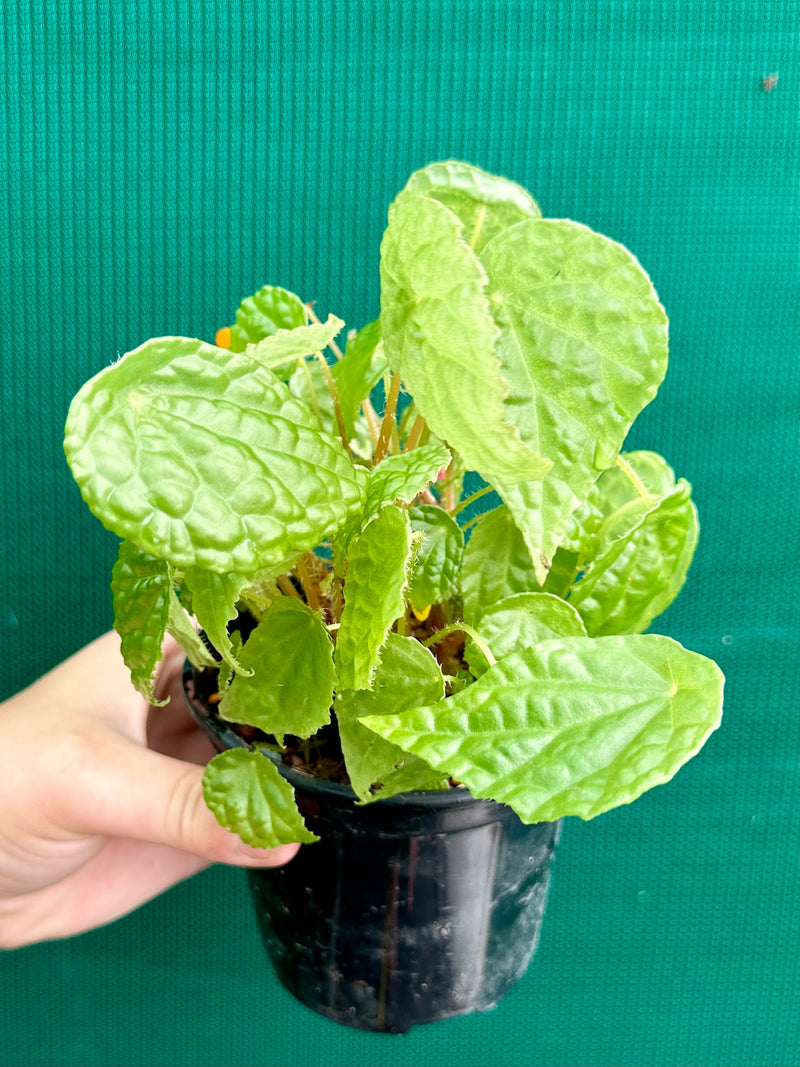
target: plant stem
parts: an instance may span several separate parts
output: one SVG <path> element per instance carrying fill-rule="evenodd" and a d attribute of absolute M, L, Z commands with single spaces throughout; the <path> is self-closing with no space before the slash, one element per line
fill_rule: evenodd
<path fill-rule="evenodd" d="M 288 575 L 281 575 L 276 578 L 276 583 L 281 591 L 288 596 L 293 596 L 299 599 L 301 599 L 294 585 Z"/>
<path fill-rule="evenodd" d="M 443 489 L 443 502 L 445 510 L 452 515 L 457 505 L 457 500 L 455 484 L 453 482 L 453 466 L 451 461 L 445 474 L 445 481 Z"/>
<path fill-rule="evenodd" d="M 329 366 L 322 352 L 316 352 L 315 356 L 319 362 L 323 369 L 328 389 L 332 399 L 338 432 L 345 450 L 349 450 L 349 442 L 344 422 L 338 395 L 333 377 Z"/>
<path fill-rule="evenodd" d="M 630 464 L 619 455 L 616 457 L 616 464 L 623 472 L 632 483 L 640 497 L 648 501 L 652 500 L 653 496 L 647 489 Z"/>
<path fill-rule="evenodd" d="M 413 425 L 406 439 L 404 450 L 407 453 L 417 446 L 427 426 L 423 415 L 418 415 L 415 420 Z"/>
<path fill-rule="evenodd" d="M 323 324 L 314 311 L 314 307 L 313 303 L 309 303 L 304 306 L 307 314 L 313 323 L 320 325 Z M 343 358 L 343 354 L 341 350 L 334 340 L 332 340 L 327 344 L 338 361 Z"/>
<path fill-rule="evenodd" d="M 392 435 L 393 428 L 396 427 L 396 409 L 401 386 L 401 379 L 399 374 L 392 375 L 389 371 L 391 379 L 386 401 L 386 405 L 380 432 L 373 459 L 373 466 L 377 465 L 386 455 Z"/>
<path fill-rule="evenodd" d="M 483 654 L 491 668 L 496 662 L 496 660 L 484 639 L 477 632 L 474 628 L 462 621 L 453 623 L 446 626 L 436 632 L 429 638 L 421 643 L 426 647 L 430 647 L 438 643 L 451 633 L 459 631 L 466 633 L 474 642 Z"/>
<path fill-rule="evenodd" d="M 361 406 L 373 444 L 376 447 L 380 436 L 380 420 L 368 396 L 361 401 Z"/>
<path fill-rule="evenodd" d="M 457 516 L 472 504 L 485 495 L 493 491 L 493 486 L 487 485 L 472 494 L 460 502 L 451 513 L 453 517 Z"/>
<path fill-rule="evenodd" d="M 486 206 L 482 204 L 477 214 L 475 226 L 470 240 L 469 245 L 472 250 L 476 248 L 483 226 L 487 212 Z"/>
<path fill-rule="evenodd" d="M 323 606 L 318 587 L 316 577 L 311 566 L 308 557 L 309 553 L 305 553 L 298 558 L 296 565 L 298 576 L 306 596 L 306 601 L 309 607 L 315 612 L 322 610 Z"/>
<path fill-rule="evenodd" d="M 485 513 L 481 513 L 472 517 L 471 519 L 464 523 L 461 527 L 462 532 L 466 532 L 468 530 L 473 526 L 482 518 Z"/>

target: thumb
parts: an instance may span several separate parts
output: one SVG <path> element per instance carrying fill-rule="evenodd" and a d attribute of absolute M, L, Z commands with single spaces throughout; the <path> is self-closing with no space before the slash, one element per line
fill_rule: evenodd
<path fill-rule="evenodd" d="M 276 866 L 291 860 L 300 846 L 296 844 L 283 845 L 273 849 L 254 848 L 244 844 L 238 836 L 221 826 L 205 803 L 202 787 L 203 767 L 145 749 L 119 735 L 110 735 L 105 740 L 102 754 L 96 751 L 90 767 L 84 765 L 85 781 L 73 813 L 74 830 L 114 837 L 125 837 L 167 846 L 190 853 L 209 862 L 246 866 Z"/>

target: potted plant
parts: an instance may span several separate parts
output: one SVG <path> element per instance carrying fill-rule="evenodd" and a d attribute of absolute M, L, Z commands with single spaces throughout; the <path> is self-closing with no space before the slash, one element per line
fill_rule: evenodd
<path fill-rule="evenodd" d="M 723 678 L 715 663 L 647 630 L 683 585 L 699 533 L 690 487 L 653 451 L 621 451 L 631 422 L 656 393 L 667 367 L 667 319 L 646 272 L 622 246 L 573 221 L 544 219 L 533 198 L 516 183 L 452 160 L 416 171 L 391 206 L 381 249 L 381 317 L 336 345 L 343 322 L 331 314 L 324 323 L 295 294 L 268 285 L 246 300 L 213 344 L 177 337 L 151 339 L 85 384 L 69 408 L 64 449 L 88 507 L 123 540 L 111 580 L 116 624 L 135 685 L 151 700 L 162 640 L 169 630 L 186 650 L 188 698 L 221 750 L 205 770 L 205 798 L 220 822 L 252 845 L 306 842 L 287 868 L 250 874 L 266 942 L 283 981 L 316 1010 L 357 1026 L 391 1030 L 493 1004 L 527 967 L 538 933 L 560 819 L 594 817 L 669 779 L 720 723 Z"/>

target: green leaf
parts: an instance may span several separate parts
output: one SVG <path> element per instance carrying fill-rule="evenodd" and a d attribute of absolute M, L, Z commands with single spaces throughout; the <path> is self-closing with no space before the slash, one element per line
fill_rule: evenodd
<path fill-rule="evenodd" d="M 239 658 L 250 675 L 237 673 L 219 707 L 220 714 L 229 721 L 251 725 L 277 737 L 290 734 L 303 738 L 310 736 L 329 722 L 335 682 L 332 642 L 322 621 L 300 599 L 283 596 L 273 602 L 242 648 Z"/>
<path fill-rule="evenodd" d="M 291 393 L 315 412 L 317 426 L 327 434 L 336 435 L 337 431 L 333 400 L 327 382 L 325 373 L 320 363 L 316 358 L 299 360 L 287 381 Z"/>
<path fill-rule="evenodd" d="M 245 354 L 236 355 L 193 339 L 161 338 L 147 342 L 85 384 L 73 400 L 67 420 L 65 448 L 72 471 L 90 508 L 107 527 L 139 544 L 143 550 L 178 567 L 196 566 L 219 573 L 251 573 L 316 546 L 362 506 L 365 480 L 335 438 L 319 431 L 313 412 L 293 398 L 285 384 Z"/>
<path fill-rule="evenodd" d="M 352 516 L 341 528 L 334 544 L 334 563 L 336 574 L 343 575 L 346 564 L 346 556 L 353 538 L 371 522 L 386 507 L 394 503 L 408 504 L 435 480 L 440 470 L 447 466 L 451 459 L 449 451 L 442 445 L 429 444 L 401 454 L 388 456 L 369 472 L 365 504 L 361 514 Z"/>
<path fill-rule="evenodd" d="M 357 690 L 371 687 L 373 675 L 390 627 L 403 612 L 405 607 L 403 598 L 412 546 L 412 534 L 408 513 L 389 505 L 351 542 L 349 563 L 344 588 L 345 603 L 336 645 L 336 666 L 340 688 Z"/>
<path fill-rule="evenodd" d="M 483 614 L 480 623 L 480 635 L 485 641 L 496 660 L 555 637 L 568 636 L 586 636 L 586 631 L 580 616 L 573 606 L 556 596 L 541 592 L 517 593 L 489 606 Z M 465 656 L 473 674 L 479 676 L 489 669 L 489 663 L 477 644 L 468 639 L 465 650 Z"/>
<path fill-rule="evenodd" d="M 121 651 L 136 690 L 151 703 L 155 704 L 154 689 L 156 668 L 161 659 L 161 648 L 168 622 L 170 603 L 173 595 L 169 572 L 166 564 L 149 556 L 131 542 L 123 541 L 119 547 L 118 558 L 113 568 L 111 584 L 114 615 L 114 626 L 121 639 Z"/>
<path fill-rule="evenodd" d="M 238 600 L 242 591 L 249 583 L 249 578 L 239 574 L 219 574 L 191 566 L 184 572 L 184 582 L 190 591 L 193 611 L 201 628 L 205 631 L 211 643 L 226 664 L 238 672 L 251 673 L 244 665 L 235 659 L 227 624 L 236 617 Z"/>
<path fill-rule="evenodd" d="M 194 667 L 201 668 L 205 667 L 214 668 L 219 665 L 207 648 L 186 612 L 179 598 L 173 591 L 169 603 L 169 611 L 167 627 L 167 632 L 175 639 Z"/>
<path fill-rule="evenodd" d="M 338 692 L 335 707 L 344 758 L 353 789 L 362 801 L 384 798 L 409 789 L 437 788 L 442 783 L 442 774 L 432 771 L 427 764 L 380 737 L 357 721 L 359 717 L 389 712 L 396 713 L 439 700 L 444 696 L 444 679 L 433 655 L 414 639 L 390 633 L 375 673 L 372 690 L 346 690 Z M 372 793 L 372 786 L 395 781 L 400 787 L 391 791 L 388 786 Z M 404 771 L 401 781 L 397 769 Z"/>
<path fill-rule="evenodd" d="M 268 849 L 293 842 L 310 843 L 320 839 L 307 829 L 297 808 L 292 787 L 283 777 L 265 754 L 242 748 L 227 750 L 214 757 L 206 766 L 203 777 L 203 790 L 206 803 L 221 825 L 235 833 L 248 845 Z"/>
<path fill-rule="evenodd" d="M 448 466 L 451 458 L 449 452 L 444 446 L 431 444 L 413 449 L 409 452 L 386 457 L 370 473 L 362 522 L 363 527 L 386 505 L 397 502 L 409 504 L 425 489 L 436 480 L 439 471 Z"/>
<path fill-rule="evenodd" d="M 381 341 L 380 322 L 377 320 L 364 327 L 352 338 L 348 340 L 343 358 L 332 366 L 332 375 L 335 382 L 341 410 L 348 436 L 352 436 L 354 431 L 354 423 L 361 404 L 380 379 L 387 366 Z"/>
<path fill-rule="evenodd" d="M 345 325 L 342 319 L 330 314 L 326 322 L 297 326 L 290 330 L 280 330 L 257 343 L 247 346 L 246 353 L 266 368 L 273 370 L 281 377 L 287 376 L 298 360 L 322 351 L 332 341 Z"/>
<path fill-rule="evenodd" d="M 230 350 L 234 352 L 243 352 L 249 344 L 256 343 L 280 330 L 291 330 L 306 323 L 306 312 L 302 302 L 298 296 L 280 287 L 267 285 L 251 296 L 242 301 L 236 313 L 236 323 L 231 328 L 231 337 Z"/>
<path fill-rule="evenodd" d="M 421 612 L 431 605 L 447 599 L 458 592 L 458 578 L 464 547 L 464 535 L 456 522 L 443 508 L 432 505 L 418 505 L 410 510 L 412 530 L 425 536 L 418 553 L 407 593 L 408 600 L 417 612 Z"/>
<path fill-rule="evenodd" d="M 686 761 L 697 752 L 720 721 L 724 678 L 715 663 L 656 634 L 598 637 L 573 637 L 548 641 L 499 661 L 473 685 L 443 702 L 397 715 L 363 717 L 360 721 L 386 739 L 423 758 L 434 767 L 464 783 L 474 796 L 490 798 L 511 806 L 525 823 L 554 820 L 570 814 L 588 819 L 619 805 L 629 803 L 649 788 L 669 780 Z"/>
<path fill-rule="evenodd" d="M 562 539 L 572 512 L 583 502 L 601 470 L 612 466 L 634 418 L 654 398 L 667 366 L 667 318 L 648 277 L 633 256 L 620 245 L 570 220 L 538 220 L 523 222 L 499 234 L 483 251 L 480 258 L 489 276 L 489 298 L 500 335 L 496 350 L 513 398 L 505 407 L 527 445 L 554 462 L 544 479 L 510 480 L 501 475 L 492 481 L 511 510 L 528 543 L 540 583 L 544 581 L 553 556 Z"/>
<path fill-rule="evenodd" d="M 464 243 L 461 221 L 438 201 L 404 191 L 394 200 L 381 248 L 381 329 L 387 361 L 400 375 L 432 432 L 461 454 L 469 468 L 479 471 L 488 482 L 501 476 L 509 482 L 543 476 L 552 464 L 522 441 L 504 401 L 510 393 L 494 349 L 500 333 L 493 320 L 486 293 L 486 275 L 473 251 Z"/>
<path fill-rule="evenodd" d="M 470 246 L 478 252 L 493 237 L 506 228 L 528 218 L 541 216 L 541 211 L 535 201 L 523 187 L 505 178 L 490 174 L 470 164 L 453 160 L 431 163 L 413 174 L 405 187 L 405 191 L 420 194 L 439 201 L 459 218 L 470 241 Z"/>
<path fill-rule="evenodd" d="M 622 469 L 615 468 L 603 473 L 590 495 L 589 502 L 596 517 L 590 544 L 594 554 L 569 592 L 570 603 L 580 612 L 590 635 L 642 632 L 675 598 L 683 585 L 698 539 L 699 526 L 689 483 L 682 479 L 676 483 L 673 471 L 660 456 L 646 452 L 633 452 L 623 457 L 640 483 L 638 490 Z"/>
<path fill-rule="evenodd" d="M 494 604 L 516 593 L 537 590 L 537 584 L 530 555 L 523 538 L 506 507 L 500 507 L 482 516 L 475 525 L 465 548 L 461 572 L 461 585 L 464 619 L 477 626 L 485 610 Z"/>

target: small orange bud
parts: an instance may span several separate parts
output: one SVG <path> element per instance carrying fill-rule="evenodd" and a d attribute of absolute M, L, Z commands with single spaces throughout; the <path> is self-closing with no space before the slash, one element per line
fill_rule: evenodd
<path fill-rule="evenodd" d="M 419 622 L 424 622 L 429 617 L 432 605 L 428 605 L 420 611 L 417 611 L 412 604 L 411 607 L 412 612 Z"/>
<path fill-rule="evenodd" d="M 229 349 L 231 342 L 231 328 L 226 326 L 217 330 L 215 337 L 215 343 L 218 348 Z"/>

